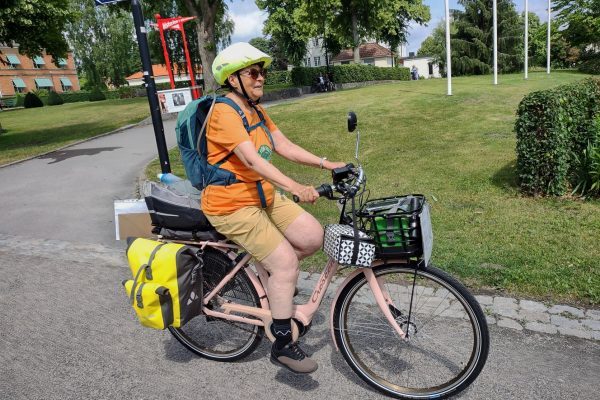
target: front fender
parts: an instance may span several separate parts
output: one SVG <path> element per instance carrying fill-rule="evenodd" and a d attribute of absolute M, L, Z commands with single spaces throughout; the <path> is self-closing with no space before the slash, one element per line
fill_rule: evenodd
<path fill-rule="evenodd" d="M 356 270 L 346 277 L 346 279 L 339 286 L 337 290 L 333 300 L 331 304 L 330 315 L 330 330 L 335 350 L 339 351 L 336 340 L 335 339 L 333 317 L 334 319 L 334 310 L 340 295 L 342 291 L 352 279 L 359 275 L 363 273 L 363 268 Z"/>

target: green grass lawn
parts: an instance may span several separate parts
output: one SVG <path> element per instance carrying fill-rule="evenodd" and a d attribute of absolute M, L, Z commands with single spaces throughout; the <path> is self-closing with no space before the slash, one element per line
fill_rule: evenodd
<path fill-rule="evenodd" d="M 137 98 L 135 99 L 109 100 L 98 102 L 89 102 L 69 103 L 58 106 L 16 110 L 0 112 L 0 121 L 5 132 L 0 134 L 0 165 L 8 163 L 53 150 L 74 142 L 114 130 L 125 125 L 138 122 L 150 115 L 147 98 Z"/>
<path fill-rule="evenodd" d="M 512 295 L 577 303 L 600 304 L 600 201 L 584 201 L 568 198 L 533 198 L 520 196 L 516 182 L 514 121 L 517 105 L 526 93 L 582 79 L 585 75 L 556 71 L 549 76 L 544 73 L 531 73 L 528 82 L 519 75 L 500 75 L 498 86 L 492 86 L 492 76 L 455 78 L 453 82 L 453 97 L 446 96 L 446 80 L 426 80 L 394 83 L 332 93 L 271 107 L 268 112 L 280 129 L 294 141 L 318 155 L 334 160 L 353 161 L 355 136 L 346 133 L 346 115 L 349 110 L 357 112 L 361 134 L 361 161 L 366 170 L 372 198 L 407 193 L 424 193 L 431 201 L 435 241 L 433 262 L 458 277 L 472 287 L 482 290 L 500 290 Z M 329 181 L 327 172 L 292 164 L 277 157 L 274 162 L 282 171 L 301 182 L 316 185 Z M 324 223 L 336 222 L 337 210 L 332 202 L 320 201 L 315 205 L 304 206 Z M 303 269 L 313 271 L 320 270 L 324 256 L 320 253 L 304 262 Z M 170 153 L 174 172 L 183 176 L 176 149 Z M 155 176 L 160 169 L 156 162 L 149 167 L 148 175 Z"/>

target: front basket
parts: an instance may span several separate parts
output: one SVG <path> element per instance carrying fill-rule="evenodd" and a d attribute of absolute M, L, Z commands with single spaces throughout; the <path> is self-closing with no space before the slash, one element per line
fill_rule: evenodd
<path fill-rule="evenodd" d="M 427 205 L 424 195 L 408 195 L 406 196 L 390 197 L 371 200 L 363 204 L 357 215 L 359 221 L 359 227 L 370 236 L 374 238 L 377 257 L 382 259 L 397 258 L 414 258 L 423 256 L 423 242 L 421 224 L 422 211 Z"/>

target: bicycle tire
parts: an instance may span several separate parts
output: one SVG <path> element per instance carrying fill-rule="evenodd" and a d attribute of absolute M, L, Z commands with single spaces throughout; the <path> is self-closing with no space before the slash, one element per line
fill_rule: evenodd
<path fill-rule="evenodd" d="M 241 323 L 203 315 L 199 315 L 180 328 L 169 327 L 171 334 L 183 345 L 189 350 L 202 357 L 212 360 L 226 362 L 242 359 L 252 353 L 261 341 L 264 334 L 264 329 L 256 325 Z M 254 307 L 261 307 L 259 297 L 253 285 L 242 268 L 221 290 L 207 306 L 218 310 L 218 300 L 226 301 L 230 300 L 237 303 Z M 232 262 L 226 255 L 217 250 L 206 248 L 204 252 L 203 289 L 205 297 L 219 283 L 224 275 L 232 269 Z"/>
<path fill-rule="evenodd" d="M 455 395 L 470 385 L 477 377 L 484 367 L 489 350 L 489 334 L 486 319 L 478 303 L 465 287 L 446 273 L 434 267 L 420 269 L 403 264 L 389 264 L 372 269 L 378 278 L 385 281 L 385 286 L 393 302 L 390 309 L 405 332 L 409 332 L 408 338 L 403 339 L 393 330 L 376 303 L 364 274 L 359 274 L 342 290 L 334 309 L 334 335 L 337 345 L 348 364 L 370 386 L 392 397 L 406 399 L 437 399 Z M 410 307 L 410 322 L 408 314 Z"/>

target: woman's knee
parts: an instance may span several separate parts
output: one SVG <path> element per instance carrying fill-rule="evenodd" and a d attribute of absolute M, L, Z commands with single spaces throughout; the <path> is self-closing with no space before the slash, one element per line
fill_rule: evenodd
<path fill-rule="evenodd" d="M 321 225 L 313 226 L 309 233 L 306 235 L 305 240 L 300 245 L 299 251 L 305 256 L 309 256 L 313 254 L 321 248 L 323 244 L 323 237 L 324 233 Z"/>
<path fill-rule="evenodd" d="M 288 280 L 296 279 L 299 273 L 299 261 L 296 253 L 290 243 L 284 240 L 272 253 L 263 260 L 261 262 L 267 269 L 272 276 L 276 276 L 281 279 L 290 279 Z"/>

